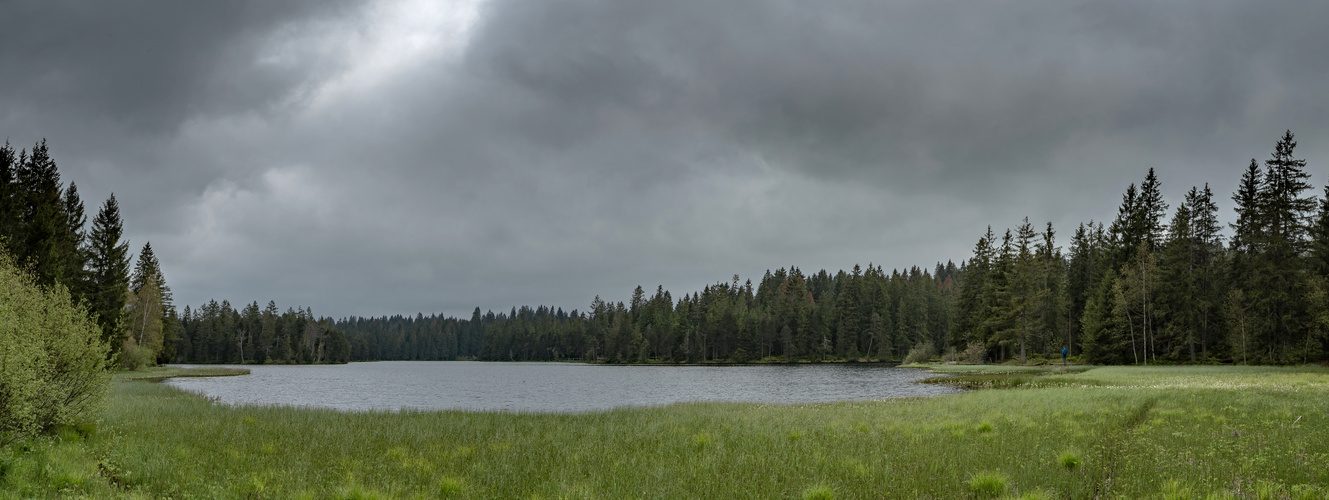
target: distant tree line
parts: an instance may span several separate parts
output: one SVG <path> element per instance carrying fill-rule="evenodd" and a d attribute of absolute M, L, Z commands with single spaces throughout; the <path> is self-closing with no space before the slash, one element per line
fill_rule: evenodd
<path fill-rule="evenodd" d="M 496 314 L 475 309 L 469 319 L 431 315 L 314 320 L 311 311 L 289 310 L 278 318 L 274 303 L 262 312 L 252 303 L 243 313 L 215 303 L 185 316 L 186 332 L 177 349 L 189 360 L 316 362 L 332 360 L 566 360 L 675 363 L 781 361 L 947 359 L 1036 362 L 1057 358 L 1064 347 L 1072 357 L 1089 363 L 1130 364 L 1194 362 L 1299 363 L 1329 361 L 1329 185 L 1321 198 L 1312 195 L 1305 161 L 1295 157 L 1295 139 L 1290 130 L 1279 139 L 1269 160 L 1252 160 L 1242 174 L 1231 238 L 1226 238 L 1209 185 L 1191 188 L 1171 213 L 1153 169 L 1125 190 L 1117 216 L 1108 224 L 1091 221 L 1078 224 L 1064 252 L 1051 223 L 1035 226 L 1027 218 L 1013 230 L 981 235 L 969 260 L 890 272 L 871 264 L 848 271 L 806 273 L 795 267 L 767 272 L 756 285 L 737 277 L 676 298 L 658 286 L 652 295 L 637 286 L 628 302 L 607 302 L 596 297 L 587 311 L 525 306 Z"/>
<path fill-rule="evenodd" d="M 1295 138 L 1289 130 L 1279 139 L 1269 160 L 1252 160 L 1242 174 L 1231 238 L 1226 241 L 1210 187 L 1192 187 L 1171 215 L 1154 170 L 1127 188 L 1117 215 L 1109 225 L 1088 221 L 1077 226 L 1066 252 L 1058 244 L 1052 223 L 1036 227 L 1028 221 L 999 235 L 988 228 L 964 263 L 888 272 L 873 264 L 847 272 L 805 274 L 796 267 L 769 272 L 758 282 L 721 282 L 677 299 L 659 287 L 650 297 L 638 286 L 627 303 L 608 303 L 597 297 L 588 311 L 522 307 L 500 314 L 475 310 L 469 320 L 438 316 L 347 318 L 335 323 L 350 339 L 352 360 L 404 359 L 579 360 L 614 362 L 685 362 L 775 360 L 902 360 L 912 351 L 992 361 L 1016 359 L 1030 363 L 1058 357 L 1063 347 L 1084 362 L 1120 364 L 1195 362 L 1321 363 L 1329 357 L 1329 186 L 1323 198 L 1313 196 L 1305 161 L 1294 156 Z"/>
<path fill-rule="evenodd" d="M 284 364 L 345 363 L 351 360 L 350 344 L 344 334 L 334 326 L 331 319 L 316 319 L 310 309 L 288 309 L 282 313 L 272 301 L 262 309 L 256 301 L 237 310 L 226 300 L 218 304 L 214 299 L 195 310 L 186 307 L 182 316 L 182 334 L 176 344 L 177 361 L 199 363 L 280 363 Z"/>
<path fill-rule="evenodd" d="M 879 266 L 856 267 L 850 272 L 804 274 L 798 267 L 768 272 L 756 286 L 735 276 L 731 282 L 711 285 L 676 300 L 660 287 L 650 297 L 638 286 L 627 303 L 609 303 L 597 297 L 586 312 L 524 306 L 501 314 L 474 312 L 469 320 L 437 316 L 350 318 L 336 322 L 351 340 L 352 360 L 402 359 L 575 360 L 618 362 L 744 362 L 758 360 L 899 359 L 917 342 L 949 339 L 957 266 L 948 263 L 931 272 L 917 268 L 887 273 Z"/>
<path fill-rule="evenodd" d="M 43 139 L 31 148 L 17 151 L 7 142 L 0 149 L 0 251 L 8 255 L 38 286 L 48 290 L 64 287 L 70 296 L 73 306 L 82 308 L 101 330 L 101 339 L 109 348 L 107 361 L 130 368 L 173 359 L 174 334 L 178 328 L 170 292 L 149 244 L 145 244 L 131 277 L 128 241 L 123 240 L 123 223 L 114 194 L 104 202 L 88 229 L 84 205 L 74 182 L 63 186 L 58 169 L 46 143 Z"/>

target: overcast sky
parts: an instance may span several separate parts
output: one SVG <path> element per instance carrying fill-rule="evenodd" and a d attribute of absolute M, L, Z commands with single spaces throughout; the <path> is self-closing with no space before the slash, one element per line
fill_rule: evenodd
<path fill-rule="evenodd" d="M 1052 221 L 1064 246 L 1078 221 L 1111 218 L 1126 186 L 1156 167 L 1172 207 L 1191 186 L 1210 182 L 1230 223 L 1230 195 L 1250 158 L 1266 159 L 1285 128 L 1296 133 L 1318 193 L 1329 157 L 1328 1 L 1130 1 L 625 0 L 287 1 L 210 2 L 4 0 L 0 2 L 0 133 L 18 148 L 46 137 L 65 180 L 77 182 L 91 213 L 114 191 L 134 252 L 151 240 L 179 306 L 215 299 L 312 307 L 318 316 L 454 313 L 531 303 L 585 309 L 595 295 L 625 301 L 635 285 L 687 293 L 737 274 L 757 280 L 765 270 L 793 265 L 811 271 L 874 263 L 890 269 L 966 259 L 983 228 Z"/>

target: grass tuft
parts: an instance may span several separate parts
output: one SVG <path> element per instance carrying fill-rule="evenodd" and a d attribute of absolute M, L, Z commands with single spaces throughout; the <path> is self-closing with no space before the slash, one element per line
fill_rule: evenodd
<path fill-rule="evenodd" d="M 1082 463 L 1079 453 L 1069 450 L 1062 453 L 1059 457 L 1057 463 L 1063 468 L 1068 471 L 1073 471 L 1080 467 Z"/>
<path fill-rule="evenodd" d="M 1168 480 L 1163 485 L 1161 497 L 1162 500 L 1188 500 L 1196 497 L 1191 490 L 1175 480 Z"/>
<path fill-rule="evenodd" d="M 823 483 L 818 483 L 802 491 L 802 500 L 833 500 L 835 497 L 835 490 L 829 486 Z"/>
<path fill-rule="evenodd" d="M 440 480 L 437 490 L 438 497 L 443 498 L 454 498 L 464 496 L 466 489 L 463 479 L 448 476 Z"/>
<path fill-rule="evenodd" d="M 980 498 L 995 498 L 1005 494 L 1007 487 L 1007 476 L 999 472 L 991 472 L 985 471 L 974 474 L 968 481 L 968 488 L 970 493 Z"/>
<path fill-rule="evenodd" d="M 700 449 L 708 447 L 713 443 L 713 439 L 709 433 L 702 432 L 694 435 L 694 440 L 695 446 Z"/>

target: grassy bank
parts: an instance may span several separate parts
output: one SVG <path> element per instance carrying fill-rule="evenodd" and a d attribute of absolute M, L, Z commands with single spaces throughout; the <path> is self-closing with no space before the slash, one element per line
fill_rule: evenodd
<path fill-rule="evenodd" d="M 976 498 L 1002 495 L 1032 498 L 1161 498 L 1329 498 L 1329 371 L 1322 368 L 1219 367 L 1107 368 L 1072 373 L 963 374 L 967 376 L 1008 376 L 1040 381 L 1017 389 L 979 391 L 927 399 L 792 406 L 707 403 L 573 415 L 525 415 L 457 412 L 343 413 L 323 410 L 224 406 L 158 384 L 118 380 L 98 429 L 66 429 L 59 437 L 12 445 L 5 454 L 5 492 L 10 496 L 106 495 L 259 498 L 309 497 L 603 498 Z"/>
<path fill-rule="evenodd" d="M 249 369 L 217 366 L 191 367 L 188 368 L 165 366 L 163 367 L 150 367 L 135 371 L 127 372 L 121 372 L 114 374 L 114 380 L 118 382 L 125 381 L 161 381 L 169 378 L 190 377 L 217 377 L 246 375 L 250 373 Z"/>

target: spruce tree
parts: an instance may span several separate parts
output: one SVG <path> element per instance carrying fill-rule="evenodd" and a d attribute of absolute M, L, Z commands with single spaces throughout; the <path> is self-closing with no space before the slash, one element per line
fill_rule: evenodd
<path fill-rule="evenodd" d="M 957 337 L 957 343 L 951 346 L 962 351 L 968 343 L 975 342 L 986 343 L 988 336 L 984 330 L 989 313 L 990 272 L 993 256 L 994 233 L 989 225 L 986 232 L 975 245 L 972 258 L 963 265 L 963 271 L 959 286 L 959 296 L 956 303 L 956 328 L 961 333 Z"/>
<path fill-rule="evenodd" d="M 1324 197 L 1320 198 L 1317 211 L 1309 229 L 1310 240 L 1309 260 L 1308 264 L 1311 271 L 1316 275 L 1329 278 L 1329 184 L 1324 187 Z"/>
<path fill-rule="evenodd" d="M 1197 242 L 1192 231 L 1192 204 L 1198 193 L 1193 187 L 1184 203 L 1178 207 L 1170 225 L 1171 229 L 1163 246 L 1163 256 L 1159 270 L 1160 282 L 1158 301 L 1162 322 L 1165 326 L 1161 330 L 1165 356 L 1175 357 L 1179 348 L 1186 348 L 1191 361 L 1195 361 L 1198 334 L 1196 326 L 1196 310 L 1198 282 Z"/>
<path fill-rule="evenodd" d="M 1107 275 L 1088 296 L 1081 322 L 1083 326 L 1080 349 L 1083 361 L 1089 363 L 1112 364 L 1120 364 L 1124 362 L 1122 355 L 1125 344 L 1125 323 L 1119 320 L 1122 315 L 1118 308 L 1120 292 L 1115 275 Z"/>
<path fill-rule="evenodd" d="M 1041 323 L 1036 331 L 1039 335 L 1039 341 L 1044 356 L 1052 356 L 1054 351 L 1059 351 L 1058 347 L 1065 346 L 1069 347 L 1069 334 L 1067 330 L 1069 323 L 1066 313 L 1068 297 L 1065 290 L 1066 280 L 1066 263 L 1060 248 L 1055 245 L 1055 231 L 1051 222 L 1047 222 L 1041 240 L 1036 247 L 1036 256 L 1038 271 L 1040 300 L 1039 309 Z"/>
<path fill-rule="evenodd" d="M 1264 228 L 1263 248 L 1257 269 L 1258 279 L 1254 280 L 1251 296 L 1257 314 L 1261 315 L 1266 328 L 1258 339 L 1264 355 L 1278 361 L 1288 361 L 1293 354 L 1290 350 L 1292 342 L 1299 336 L 1294 330 L 1305 324 L 1304 281 L 1302 277 L 1303 257 L 1310 246 L 1308 222 L 1316 206 L 1315 198 L 1303 194 L 1311 188 L 1305 160 L 1294 158 L 1294 151 L 1297 144 L 1292 133 L 1288 130 L 1278 142 L 1270 159 L 1265 161 L 1266 171 L 1260 194 L 1263 211 L 1260 225 Z"/>
<path fill-rule="evenodd" d="M 61 274 L 63 278 L 63 282 L 69 289 L 74 302 L 85 302 L 89 300 L 89 275 L 87 269 L 89 259 L 85 226 L 87 219 L 83 202 L 79 196 L 77 186 L 72 181 L 64 192 L 63 213 L 65 217 L 65 230 L 60 241 L 60 252 L 63 258 Z"/>
<path fill-rule="evenodd" d="M 41 285 L 48 286 L 58 281 L 64 282 L 65 261 L 61 252 L 67 248 L 68 221 L 64 213 L 64 203 L 57 166 L 50 156 L 46 141 L 42 140 L 33 147 L 30 155 L 20 154 L 20 166 L 16 175 L 20 191 L 19 204 L 21 230 L 14 249 L 21 262 L 30 266 L 36 280 Z"/>
<path fill-rule="evenodd" d="M 1018 230 L 1013 264 L 1008 282 L 1010 293 L 1011 316 L 1014 326 L 1015 339 L 1019 344 L 1021 364 L 1027 362 L 1027 347 L 1038 326 L 1040 318 L 1038 308 L 1046 291 L 1040 288 L 1041 278 L 1041 270 L 1033 248 L 1037 236 L 1026 216 Z"/>
<path fill-rule="evenodd" d="M 164 286 L 164 281 L 159 260 L 156 258 L 149 241 L 142 247 L 129 282 L 131 291 L 136 291 L 142 287 L 147 281 L 149 277 L 156 277 L 160 285 Z"/>
<path fill-rule="evenodd" d="M 123 225 L 115 197 L 113 193 L 103 205 L 94 219 L 92 230 L 89 236 L 90 264 L 90 312 L 94 313 L 103 333 L 101 338 L 111 346 L 111 355 L 116 356 L 126 337 L 126 324 L 124 316 L 129 282 L 129 266 L 128 241 L 122 241 Z"/>
<path fill-rule="evenodd" d="M 1230 225 L 1234 232 L 1231 247 L 1233 251 L 1245 257 L 1253 256 L 1256 252 L 1261 239 L 1262 228 L 1261 223 L 1263 210 L 1260 193 L 1264 180 L 1257 160 L 1251 159 L 1247 169 L 1243 172 L 1238 189 L 1234 194 L 1232 198 L 1235 203 L 1234 209 L 1237 214 L 1237 221 Z"/>
<path fill-rule="evenodd" d="M 1219 320 L 1217 312 L 1222 301 L 1222 290 L 1223 282 L 1219 273 L 1220 260 L 1224 252 L 1218 219 L 1218 207 L 1213 201 L 1212 192 L 1206 182 L 1203 190 L 1190 197 L 1191 229 L 1195 244 L 1196 280 L 1196 300 L 1194 305 L 1199 315 L 1197 326 L 1199 333 L 1200 357 L 1207 360 L 1209 356 L 1209 349 L 1213 341 L 1212 331 Z"/>
<path fill-rule="evenodd" d="M 1109 230 L 1116 244 L 1112 268 L 1117 268 L 1122 264 L 1131 260 L 1141 240 L 1140 220 L 1139 216 L 1140 198 L 1138 194 L 1136 185 L 1131 183 L 1124 194 L 1116 217 L 1111 224 Z"/>
<path fill-rule="evenodd" d="M 16 179 L 16 175 L 19 165 L 18 156 L 12 146 L 7 141 L 0 149 L 0 244 L 13 256 L 17 255 L 18 249 L 14 247 L 18 237 L 17 233 L 20 223 L 18 207 L 18 198 L 20 191 Z"/>
<path fill-rule="evenodd" d="M 997 359 L 1003 360 L 1007 358 L 1006 346 L 1018 336 L 1018 326 L 1019 312 L 1015 297 L 1018 285 L 1015 281 L 1016 252 L 1011 231 L 1007 229 L 1003 235 L 1001 248 L 995 253 L 987 295 L 991 298 L 987 303 L 988 311 L 984 330 L 990 334 L 986 341 L 988 348 L 997 348 Z"/>
<path fill-rule="evenodd" d="M 1163 222 L 1168 206 L 1164 201 L 1161 194 L 1160 183 L 1153 168 L 1150 168 L 1145 179 L 1141 184 L 1139 197 L 1135 215 L 1139 241 L 1147 242 L 1151 250 L 1161 248 L 1160 241 L 1167 227 Z"/>

